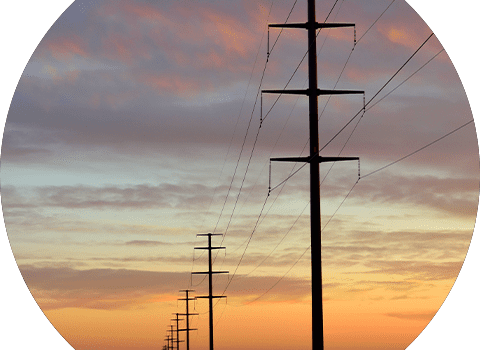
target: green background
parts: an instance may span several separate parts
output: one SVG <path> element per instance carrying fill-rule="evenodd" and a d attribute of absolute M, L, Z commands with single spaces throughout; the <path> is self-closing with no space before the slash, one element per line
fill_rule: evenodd
<path fill-rule="evenodd" d="M 70 0 L 26 0 L 2 2 L 1 37 L 1 99 L 0 104 L 1 125 L 3 126 L 14 91 L 23 70 L 33 51 L 45 33 L 70 3 Z M 0 320 L 1 324 L 0 343 L 4 349 L 38 349 L 61 350 L 71 349 L 67 342 L 61 337 L 47 320 L 27 289 L 19 272 L 11 251 L 6 234 L 2 216 L 0 240 L 0 259 L 2 271 L 1 304 Z M 479 290 L 480 245 L 478 236 L 480 228 L 476 228 L 474 235 L 465 263 L 453 288 L 445 302 L 428 326 L 408 349 L 412 350 L 435 349 L 472 349 L 479 345 L 480 322 L 478 317 L 480 313 Z M 479 39 L 480 29 L 476 23 L 480 7 L 477 0 L 407 0 L 423 18 L 441 41 L 456 67 L 467 93 L 477 126 L 477 134 L 479 117 L 478 86 Z"/>

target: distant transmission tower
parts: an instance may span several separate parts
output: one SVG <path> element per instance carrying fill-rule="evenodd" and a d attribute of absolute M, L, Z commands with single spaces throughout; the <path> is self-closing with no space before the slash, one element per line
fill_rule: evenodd
<path fill-rule="evenodd" d="M 171 320 L 176 322 L 176 337 L 174 341 L 176 344 L 176 349 L 179 350 L 179 343 L 184 341 L 182 340 L 180 340 L 179 335 L 180 330 L 179 327 L 179 321 L 183 320 L 181 319 L 179 319 L 179 313 L 175 313 L 176 317 L 177 318 Z"/>
<path fill-rule="evenodd" d="M 308 69 L 309 85 L 307 90 L 263 90 L 262 93 L 286 94 L 306 95 L 309 99 L 309 118 L 310 152 L 309 157 L 283 158 L 272 158 L 271 161 L 298 162 L 306 162 L 310 164 L 310 193 L 311 225 L 311 271 L 312 305 L 312 349 L 317 350 L 324 350 L 323 319 L 322 282 L 321 237 L 320 194 L 320 177 L 319 163 L 354 160 L 358 160 L 358 157 L 323 157 L 319 155 L 318 114 L 318 95 L 364 94 L 364 91 L 354 90 L 324 90 L 318 89 L 317 80 L 317 56 L 316 35 L 317 29 L 325 28 L 354 27 L 354 23 L 316 23 L 315 0 L 308 0 L 308 22 L 301 23 L 270 24 L 269 27 L 302 28 L 308 30 Z"/>
<path fill-rule="evenodd" d="M 222 236 L 222 234 L 216 234 L 209 233 L 205 234 L 198 234 L 197 236 L 208 236 L 208 247 L 197 247 L 194 249 L 207 249 L 208 251 L 209 267 L 208 271 L 204 272 L 192 272 L 192 274 L 208 274 L 209 280 L 209 296 L 197 296 L 197 298 L 209 298 L 209 338 L 210 350 L 214 350 L 213 343 L 213 298 L 222 298 L 226 296 L 214 296 L 212 293 L 213 288 L 212 283 L 212 278 L 213 274 L 228 273 L 228 271 L 212 271 L 212 249 L 225 249 L 225 247 L 212 247 L 212 236 Z"/>
<path fill-rule="evenodd" d="M 189 327 L 189 322 L 190 316 L 197 315 L 199 314 L 197 313 L 190 313 L 189 310 L 189 301 L 191 300 L 195 300 L 195 298 L 189 298 L 189 292 L 193 292 L 195 290 L 190 290 L 186 289 L 188 290 L 180 290 L 180 292 L 185 292 L 187 296 L 183 299 L 177 299 L 180 300 L 185 300 L 186 302 L 186 313 L 184 314 L 179 313 L 178 315 L 181 315 L 186 317 L 186 328 L 184 329 L 180 329 L 177 331 L 185 331 L 186 333 L 186 349 L 189 350 L 190 348 L 189 335 L 191 330 L 198 330 Z"/>

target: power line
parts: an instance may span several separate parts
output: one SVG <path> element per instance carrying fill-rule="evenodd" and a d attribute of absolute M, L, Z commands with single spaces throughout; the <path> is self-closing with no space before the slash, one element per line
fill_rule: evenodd
<path fill-rule="evenodd" d="M 252 303 L 260 299 L 261 298 L 273 289 L 283 279 L 296 265 L 303 257 L 308 251 L 311 247 L 310 245 L 301 255 L 295 262 L 287 271 L 284 275 L 279 278 L 270 288 L 258 297 L 255 299 L 251 301 L 244 304 L 245 305 L 251 304 Z"/>
<path fill-rule="evenodd" d="M 281 135 L 285 129 L 287 124 L 291 117 L 298 101 L 299 97 L 297 97 L 293 106 L 280 132 L 279 136 L 278 136 L 270 154 L 270 158 L 271 157 L 276 146 L 277 145 Z M 277 195 L 272 204 L 267 212 L 264 216 L 262 220 L 268 215 L 268 213 L 278 197 L 281 191 L 281 189 L 277 194 Z M 320 49 L 317 54 L 321 51 L 325 43 L 326 39 L 325 39 Z M 305 149 L 308 144 L 308 142 L 307 142 L 302 150 L 301 154 L 303 154 L 304 149 Z M 341 6 L 340 6 L 338 11 L 334 19 L 335 20 L 340 10 Z M 292 6 L 292 9 L 289 14 L 285 23 L 287 22 L 288 18 L 292 12 L 293 8 Z M 241 247 L 241 246 L 247 242 L 245 240 L 245 243 L 242 243 L 237 249 Z M 336 5 L 333 6 L 329 14 L 330 16 L 330 14 L 335 6 Z M 294 165 L 292 169 L 292 173 L 296 166 L 296 165 Z M 254 185 L 255 186 L 258 181 L 258 177 Z M 266 161 L 264 165 L 263 169 L 267 163 Z M 305 85 L 308 79 L 307 78 L 304 85 Z M 253 188 L 250 192 L 250 194 L 253 190 Z M 342 0 L 342 5 L 344 1 Z M 282 30 L 280 31 L 283 31 L 283 27 Z M 327 37 L 328 39 L 328 34 Z"/>
<path fill-rule="evenodd" d="M 261 39 L 254 62 L 243 100 L 241 106 L 232 135 L 230 142 L 219 177 L 220 178 L 223 173 L 227 158 L 233 143 L 233 139 L 237 128 L 246 98 L 248 91 L 259 55 L 265 32 L 264 32 Z M 244 140 L 241 149 L 240 153 L 229 188 L 226 195 L 220 214 L 213 232 L 215 232 L 227 201 L 235 176 L 240 160 L 243 149 L 250 125 L 250 122 L 249 122 Z M 214 192 L 210 201 L 208 212 L 212 204 L 217 188 L 215 188 Z M 273 0 L 272 1 L 267 18 L 267 23 L 273 7 Z M 193 271 L 195 256 L 193 256 L 192 265 L 191 271 Z M 266 67 L 265 63 L 264 71 L 262 75 L 262 81 Z M 205 275 L 200 284 L 201 284 L 206 277 Z M 253 110 L 252 113 L 253 116 Z"/>
<path fill-rule="evenodd" d="M 382 87 L 369 101 L 368 103 L 365 103 L 364 107 L 373 100 L 385 87 L 403 68 L 413 57 L 426 43 L 431 37 L 434 34 L 432 33 L 425 41 L 410 57 L 397 71 Z M 307 163 L 304 163 L 303 165 L 294 172 L 292 173 L 284 180 L 270 190 L 271 191 L 275 190 L 275 189 L 284 184 L 292 177 L 300 171 Z M 393 0 L 389 5 L 380 15 L 374 22 L 360 38 L 360 39 L 364 37 L 365 35 L 374 25 L 393 3 L 396 0 Z M 437 56 L 439 53 L 436 55 L 421 67 L 408 78 L 404 81 L 404 82 L 419 71 L 422 68 Z M 353 48 L 352 51 L 349 56 L 346 63 L 345 64 L 335 86 L 336 86 L 347 64 L 352 52 L 353 52 Z M 351 192 L 355 186 L 358 182 L 358 179 L 357 181 L 350 191 L 342 202 L 343 205 L 343 203 Z M 389 94 L 392 92 L 402 84 L 404 83 L 402 81 L 402 83 L 389 93 Z M 282 238 L 282 239 L 279 244 L 282 242 L 286 235 Z M 363 108 L 359 113 L 362 111 L 365 111 L 365 108 Z M 351 134 L 347 140 L 348 143 L 349 138 L 350 140 Z M 327 174 L 323 180 L 325 180 L 325 179 L 328 174 L 327 172 Z M 273 251 L 268 255 L 269 257 Z M 357 114 L 354 118 L 359 114 L 357 112 Z M 355 129 L 358 124 L 358 122 L 355 127 Z M 345 144 L 342 149 L 342 151 L 345 146 Z M 327 223 L 330 222 L 331 218 L 330 219 Z M 387 95 L 382 98 L 382 99 L 387 96 Z M 379 100 L 376 104 L 380 102 Z M 247 241 L 250 242 L 250 239 Z M 237 264 L 237 268 L 238 270 L 238 266 Z M 252 269 L 252 271 L 250 273 L 254 271 Z M 275 246 L 274 251 L 276 248 Z M 254 269 L 255 270 L 258 266 Z M 287 233 L 288 234 L 289 230 Z M 247 245 L 248 247 L 248 242 Z M 277 246 L 278 248 L 278 243 Z M 242 257 L 243 259 L 243 254 Z"/>
<path fill-rule="evenodd" d="M 370 103 L 385 87 L 398 73 L 423 46 L 430 39 L 433 34 L 431 34 L 427 39 L 414 53 L 400 68 L 385 84 L 373 97 L 369 102 Z M 281 277 L 279 281 L 278 281 L 266 292 L 259 297 L 259 298 L 266 294 L 269 291 L 280 282 L 283 278 L 296 264 L 299 260 L 297 260 L 293 266 L 289 269 L 285 275 Z M 348 193 L 347 195 L 341 203 L 339 207 L 343 204 L 354 188 L 358 182 L 360 178 L 361 177 L 359 177 Z M 298 172 L 301 168 L 294 173 L 285 180 L 281 184 L 288 180 L 292 176 Z M 328 224 L 333 217 L 337 211 L 336 210 L 330 219 L 327 223 Z M 364 108 L 361 110 L 365 111 L 365 107 L 366 105 L 364 102 Z M 345 64 L 343 70 L 342 68 L 342 73 L 345 68 L 346 64 Z M 306 252 L 306 251 L 301 255 L 303 256 Z M 386 9 L 382 14 L 385 13 Z M 392 2 L 389 6 L 393 3 L 393 0 Z M 290 82 L 291 78 L 287 84 Z M 269 113 L 272 110 L 270 109 Z M 348 60 L 347 58 L 347 62 L 348 64 Z M 278 99 L 274 102 L 278 101 Z M 275 188 L 278 187 L 277 185 Z M 257 299 L 254 300 L 258 300 L 258 297 Z M 337 82 L 338 84 L 338 79 Z"/>
<path fill-rule="evenodd" d="M 368 111 L 379 103 L 385 98 L 395 91 L 396 90 L 407 81 L 416 74 L 441 53 L 445 50 L 442 48 L 441 50 L 415 71 L 389 92 L 380 99 L 375 102 L 375 103 L 365 110 L 363 112 L 361 116 L 358 120 L 347 139 L 338 154 L 339 155 L 341 154 L 353 135 L 363 117 L 365 112 Z M 323 179 L 321 183 L 323 183 L 332 169 L 335 164 L 334 162 L 330 167 Z"/>
<path fill-rule="evenodd" d="M 422 147 L 390 163 L 367 174 L 359 177 L 349 191 L 340 204 L 323 227 L 322 232 L 330 222 L 347 199 L 360 180 L 364 178 L 374 174 L 399 162 L 421 151 L 434 144 L 458 131 L 468 125 L 475 121 L 471 120 L 462 125 Z M 275 287 L 293 268 L 299 261 L 308 250 L 311 247 L 309 246 L 296 261 L 279 280 L 274 283 L 268 290 L 261 295 L 255 299 L 243 305 L 250 304 L 258 300 L 265 295 Z M 266 259 L 264 259 L 256 268 L 249 273 L 249 274 L 261 265 Z M 272 251 L 267 257 L 267 258 L 271 255 Z M 278 243 L 274 250 L 278 247 Z M 286 235 L 281 239 L 283 240 Z"/>
<path fill-rule="evenodd" d="M 355 49 L 357 45 L 360 41 L 370 30 L 372 28 L 391 6 L 396 0 L 393 0 L 381 14 L 377 18 L 364 33 L 359 39 L 354 42 L 354 45 L 348 56 L 346 61 L 333 88 L 334 90 L 338 84 Z M 327 100 L 325 104 L 319 117 L 319 120 L 323 115 L 329 102 L 332 96 L 330 95 Z M 338 155 L 340 155 L 343 150 L 351 137 L 353 133 L 358 125 L 359 121 L 358 121 L 354 128 L 354 129 L 348 138 L 345 144 L 342 148 Z M 324 182 L 331 170 L 335 164 L 335 161 L 331 166 L 322 180 L 321 185 Z M 364 104 L 363 113 L 365 113 L 365 95 L 364 98 Z M 361 119 L 363 117 L 362 113 Z"/>
<path fill-rule="evenodd" d="M 265 73 L 268 60 L 266 60 L 263 70 L 258 89 L 257 90 L 257 94 L 252 111 L 250 117 L 245 135 L 242 143 L 241 148 L 230 184 L 220 214 L 214 229 L 212 233 L 215 233 L 224 209 L 235 178 L 235 177 L 243 151 L 246 141 L 250 127 L 254 112 L 258 99 L 258 95 L 262 84 Z M 270 15 L 273 5 L 273 0 L 272 2 L 269 14 L 267 18 L 267 22 Z M 257 54 L 257 58 L 260 51 L 260 46 Z M 223 239 L 222 242 L 223 244 Z"/>
<path fill-rule="evenodd" d="M 255 299 L 243 305 L 250 304 L 258 300 L 269 292 L 287 275 L 300 260 L 308 250 L 312 246 L 309 246 L 295 262 L 280 279 L 273 284 L 268 290 L 261 295 Z M 330 217 L 326 224 L 322 227 L 322 231 L 326 230 L 325 229 L 336 214 L 340 208 L 344 203 L 360 180 L 359 177 L 347 194 L 334 212 Z M 262 262 L 250 272 L 247 275 L 251 273 L 261 265 L 273 252 L 277 248 L 281 242 L 280 242 Z M 297 219 L 294 224 L 295 224 L 303 213 L 306 208 L 306 206 Z M 283 240 L 293 227 L 293 225 L 288 231 L 282 239 Z"/>
<path fill-rule="evenodd" d="M 284 87 L 283 90 L 285 90 L 297 72 L 304 60 L 308 54 L 313 44 L 313 42 L 312 42 L 307 50 L 290 77 Z M 281 92 L 263 118 L 263 115 L 262 117 L 262 123 L 270 113 L 282 95 Z M 324 21 L 325 24 L 339 0 L 336 0 L 330 11 Z M 320 33 L 321 31 L 321 28 L 316 35 L 317 38 Z"/>
<path fill-rule="evenodd" d="M 258 225 L 258 221 L 260 218 L 266 203 L 268 199 L 268 194 L 261 211 L 254 228 L 247 242 L 246 246 L 234 273 L 230 279 L 226 287 L 224 293 L 228 287 L 233 279 L 244 256 L 253 235 Z M 257 141 L 258 135 L 263 121 L 270 112 L 278 100 L 280 96 L 279 96 L 273 105 L 264 117 L 262 117 L 259 129 L 258 129 L 254 144 L 255 145 Z M 289 84 L 293 77 L 296 73 L 304 59 L 308 53 L 310 49 L 309 48 L 293 73 L 287 83 L 285 87 Z M 336 0 L 333 6 L 327 16 L 324 22 L 325 23 L 328 19 L 333 11 L 335 7 L 339 0 Z M 302 166 L 289 176 L 290 178 L 304 167 Z M 249 165 L 253 154 L 253 148 L 248 163 Z M 275 189 L 287 181 L 285 180 L 274 188 Z M 240 187 L 239 195 L 245 179 L 244 177 L 241 188 Z M 235 207 L 237 203 L 239 196 L 238 195 L 235 204 Z M 233 211 L 231 217 L 228 225 L 230 225 L 230 222 L 233 215 Z M 320 31 L 316 34 L 317 38 L 320 32 Z M 248 165 L 247 166 L 247 172 L 248 170 Z M 292 12 L 291 10 L 289 16 Z"/>
<path fill-rule="evenodd" d="M 396 161 L 391 163 L 386 166 L 381 168 L 362 177 L 363 178 L 383 169 L 400 161 L 418 152 L 432 144 L 438 141 L 452 133 L 460 129 L 470 123 L 471 123 L 471 121 L 467 123 L 460 127 L 448 134 L 443 136 L 442 138 L 438 139 L 431 143 L 416 151 Z M 248 240 L 247 246 L 246 246 L 241 258 L 235 270 L 235 272 L 234 274 L 228 283 L 226 289 L 225 287 L 225 291 L 227 289 L 237 270 L 245 254 L 245 252 L 255 231 L 257 227 L 261 216 L 268 198 L 268 194 L 266 198 L 259 216 L 255 225 L 255 227 L 250 235 L 250 237 Z M 417 50 L 405 63 L 390 79 L 375 95 L 367 104 L 369 104 L 385 87 L 398 73 L 408 62 L 420 49 L 431 37 L 434 34 L 432 34 Z M 255 147 L 260 129 L 261 125 L 260 125 L 259 129 L 258 129 L 254 144 L 252 151 L 250 155 L 249 162 L 248 164 L 250 164 L 251 158 L 252 160 L 253 151 Z M 241 191 L 243 186 L 243 182 L 245 181 L 246 174 L 248 171 L 248 166 L 247 164 L 247 169 L 244 176 L 242 183 L 242 185 L 239 191 L 239 195 L 237 196 L 237 200 L 235 204 L 236 205 L 237 202 Z M 388 94 L 383 97 L 373 105 L 372 106 L 371 105 L 369 109 L 376 105 L 377 104 L 384 98 L 394 91 L 397 87 L 398 88 L 401 84 L 398 86 Z M 297 171 L 290 176 L 284 181 L 279 185 L 278 185 L 273 189 L 275 189 L 285 182 L 300 170 L 303 166 L 299 169 L 297 169 Z M 345 198 L 340 205 L 341 206 L 344 202 L 350 193 L 358 182 L 358 179 L 357 181 Z M 297 261 L 287 272 L 288 273 L 295 265 L 308 250 L 308 248 Z M 392 5 L 395 0 L 393 0 L 387 8 L 380 16 L 381 17 L 386 11 Z M 368 32 L 378 20 L 378 17 L 377 20 L 371 25 L 367 31 Z M 349 56 L 340 76 L 342 75 L 343 71 L 344 70 L 350 56 Z M 338 136 L 338 135 L 351 121 L 341 130 L 340 131 L 335 137 Z M 330 140 L 322 149 L 326 147 L 332 140 Z M 253 109 L 254 111 L 257 101 L 257 99 L 256 98 L 255 104 Z M 270 288 L 270 290 L 277 284 L 281 281 L 278 281 L 275 285 Z M 263 74 L 262 77 L 260 85 L 261 86 L 263 79 Z M 242 150 L 243 152 L 243 147 L 245 143 L 245 139 L 244 141 L 244 143 L 242 146 Z M 359 40 L 366 34 L 366 31 Z M 358 117 L 358 112 L 353 119 L 352 117 L 352 121 L 357 115 Z M 233 212 L 230 218 L 230 221 L 233 215 Z M 296 69 L 292 76 L 296 73 Z M 278 37 L 277 36 L 277 41 L 275 41 L 275 43 L 278 41 Z M 291 79 L 291 77 L 289 81 L 287 84 L 287 86 Z M 267 116 L 270 111 L 269 111 L 265 117 Z M 336 4 L 338 1 L 338 0 L 334 3 Z M 295 1 L 294 7 L 295 5 L 297 1 Z M 327 223 L 330 222 L 331 218 L 330 219 Z M 290 17 L 291 12 L 291 10 L 289 15 Z M 424 67 L 422 66 L 419 70 Z M 232 177 L 235 177 L 235 173 L 234 172 L 234 176 Z M 257 94 L 257 98 L 258 98 L 258 92 Z M 248 128 L 247 130 L 247 135 L 248 133 Z M 235 207 L 234 206 L 234 210 L 232 210 L 235 211 Z M 233 182 L 233 178 L 232 179 L 232 184 Z M 265 74 L 265 70 L 264 68 L 264 72 Z M 253 112 L 252 110 L 252 114 L 253 116 Z M 240 155 L 239 159 L 240 161 L 240 157 L 241 157 Z M 237 161 L 237 165 L 238 167 L 238 163 Z M 334 216 L 336 212 L 337 211 L 335 211 Z M 274 45 L 272 48 L 275 46 L 275 44 Z M 286 274 L 282 277 L 283 278 Z M 439 54 L 438 52 L 437 56 Z M 415 71 L 414 75 L 416 73 Z M 280 241 L 279 245 L 281 243 Z M 298 66 L 297 69 L 298 71 Z M 337 82 L 338 84 L 338 79 Z M 265 119 L 264 117 L 263 120 Z M 235 170 L 236 171 L 237 167 Z M 222 210 L 223 212 L 223 207 Z M 218 221 L 217 224 L 218 226 Z M 227 228 L 228 230 L 228 225 Z M 230 226 L 230 222 L 229 223 Z M 292 9 L 293 11 L 293 8 Z M 332 9 L 333 11 L 333 8 Z M 353 52 L 353 49 L 352 50 Z M 308 54 L 308 51 L 307 52 Z M 350 54 L 351 56 L 351 53 Z M 412 75 L 413 77 L 413 74 Z M 340 80 L 340 77 L 339 78 Z M 402 83 L 403 85 L 403 82 Z M 259 88 L 260 90 L 260 87 Z M 273 106 L 272 107 L 273 109 Z M 357 124 L 358 126 L 358 123 Z M 246 136 L 245 137 L 246 139 Z M 230 187 L 231 189 L 231 186 Z M 228 195 L 227 196 L 228 198 Z M 338 208 L 337 209 L 338 211 Z M 333 215 L 332 216 L 333 218 Z M 220 218 L 219 219 L 220 221 Z M 283 241 L 283 238 L 282 239 Z M 222 241 L 223 243 L 223 240 Z"/>
<path fill-rule="evenodd" d="M 397 163 L 421 151 L 426 148 L 447 137 L 461 129 L 469 124 L 473 123 L 474 121 L 475 120 L 470 120 L 470 121 L 460 126 L 444 135 L 437 139 L 418 149 L 388 164 L 361 177 L 360 179 L 362 179 L 380 171 Z"/>
<path fill-rule="evenodd" d="M 274 43 L 271 48 L 270 48 L 268 44 L 267 56 L 267 60 L 277 43 L 283 31 L 283 28 L 282 28 L 279 33 Z M 295 1 L 285 21 L 286 24 L 293 11 L 296 5 L 298 0 L 295 0 Z M 268 29 L 268 36 L 269 34 L 269 27 Z M 269 39 L 268 42 L 269 44 Z"/>
<path fill-rule="evenodd" d="M 365 32 L 357 41 L 357 44 L 368 32 L 377 22 L 383 15 L 391 6 L 395 1 L 396 0 L 393 0 L 388 6 L 380 15 L 372 24 Z"/>
<path fill-rule="evenodd" d="M 283 241 L 286 237 L 291 231 L 309 205 L 310 203 L 309 201 L 307 204 L 301 212 L 297 217 L 294 222 L 287 231 L 282 238 L 277 244 L 265 258 L 252 270 L 246 274 L 241 277 L 246 277 L 252 273 L 266 261 L 273 253 Z"/>
<path fill-rule="evenodd" d="M 267 54 L 267 58 L 265 62 L 256 97 L 248 125 L 246 134 L 245 135 L 238 160 L 236 165 L 234 174 L 230 183 L 230 186 L 228 191 L 217 223 L 213 232 L 215 232 L 230 192 L 234 179 L 241 157 L 248 133 L 253 116 L 260 93 L 268 62 L 268 58 L 269 54 Z M 260 131 L 262 125 L 262 121 L 260 118 L 260 122 L 255 138 L 242 181 L 227 225 L 221 241 L 221 245 L 223 243 L 227 232 L 229 228 L 235 212 L 237 204 L 239 200 L 249 168 L 253 155 L 258 139 Z M 297 2 L 295 1 L 285 21 L 286 24 Z M 251 238 L 257 226 L 256 225 L 249 239 L 245 248 L 244 255 L 247 248 Z M 232 277 L 233 278 L 238 268 L 238 264 L 236 269 Z M 218 251 L 215 256 L 214 261 L 215 261 L 218 255 Z M 265 207 L 268 196 L 268 194 L 264 204 Z M 257 220 L 257 224 L 260 217 L 262 213 L 262 211 Z M 277 41 L 281 34 L 281 33 L 277 37 Z M 242 256 L 240 263 L 243 258 L 243 254 Z M 205 278 L 200 282 L 201 284 Z M 225 288 L 224 294 L 226 290 Z"/>
<path fill-rule="evenodd" d="M 259 134 L 262 123 L 265 118 L 272 109 L 278 99 L 277 99 L 265 117 L 261 117 L 260 125 L 255 138 L 254 145 L 252 149 L 245 173 L 239 192 L 239 194 L 236 199 L 234 207 L 229 222 L 227 226 L 227 231 L 230 224 L 243 186 L 253 154 L 255 147 Z M 245 249 L 237 266 L 233 275 L 230 280 L 231 281 L 235 275 L 246 251 L 253 235 L 258 225 L 258 221 L 260 218 L 268 198 L 269 193 L 266 198 L 256 224 L 247 242 Z M 308 54 L 309 50 L 307 51 L 295 70 L 286 85 L 287 86 L 290 82 L 293 77 L 296 73 L 307 54 Z M 334 9 L 339 0 L 336 0 L 325 20 L 324 23 L 327 21 Z M 285 22 L 286 23 L 293 10 L 295 6 L 296 2 L 295 2 Z M 225 291 L 230 283 L 230 281 L 225 289 Z M 320 30 L 317 34 L 317 38 L 320 32 Z M 264 68 L 263 74 L 266 73 Z M 226 233 L 225 233 L 222 242 L 222 244 Z M 267 63 L 268 59 L 269 54 L 267 56 Z M 263 75 L 262 76 L 262 82 L 263 80 Z M 259 89 L 260 92 L 260 86 Z M 258 92 L 257 95 L 258 98 Z"/>
<path fill-rule="evenodd" d="M 260 93 L 268 62 L 268 55 L 267 55 L 259 85 L 256 96 L 254 104 L 252 110 L 246 133 L 242 144 L 241 149 L 230 185 L 217 223 L 213 232 L 215 232 L 224 209 L 229 194 L 232 187 L 233 183 L 243 151 L 244 146 L 246 142 L 247 137 L 255 109 L 258 101 L 258 97 Z M 257 132 L 250 156 L 238 195 L 236 199 L 232 213 L 230 217 L 229 222 L 223 236 L 221 243 L 222 244 L 224 240 L 227 231 L 230 224 L 244 183 L 253 154 L 258 138 L 261 126 L 260 122 Z M 291 14 L 297 2 L 295 1 L 290 12 L 287 17 L 286 22 Z M 277 41 L 281 34 L 281 33 L 277 36 Z M 273 0 L 270 10 L 270 12 L 273 5 Z"/>
<path fill-rule="evenodd" d="M 368 106 L 377 95 L 391 82 L 394 78 L 406 65 L 420 50 L 430 39 L 433 35 L 433 32 L 417 49 L 406 61 L 393 75 L 375 94 L 369 101 L 364 104 L 364 108 L 363 108 L 358 112 L 339 130 L 319 151 L 320 152 L 328 146 L 346 127 L 364 110 L 366 106 Z"/>
<path fill-rule="evenodd" d="M 372 105 L 367 108 L 366 111 L 370 110 L 372 108 L 392 93 L 407 81 L 416 74 L 434 59 L 440 54 L 444 51 L 443 47 L 442 49 L 425 63 L 399 84 L 393 89 L 377 101 Z"/>

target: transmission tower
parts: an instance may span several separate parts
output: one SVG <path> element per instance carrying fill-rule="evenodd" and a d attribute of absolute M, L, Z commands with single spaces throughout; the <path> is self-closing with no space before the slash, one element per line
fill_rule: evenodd
<path fill-rule="evenodd" d="M 190 300 L 194 300 L 197 298 L 189 298 L 189 292 L 193 292 L 195 290 L 190 290 L 186 289 L 188 290 L 180 290 L 180 292 L 185 292 L 187 297 L 183 298 L 177 300 L 182 300 L 186 301 L 186 313 L 184 314 L 179 313 L 178 315 L 181 315 L 186 317 L 186 328 L 184 329 L 180 329 L 177 331 L 185 331 L 186 333 L 186 349 L 189 350 L 190 348 L 189 337 L 190 331 L 194 330 L 198 330 L 197 329 L 191 328 L 189 326 L 189 320 L 190 316 L 197 315 L 199 314 L 197 313 L 190 313 L 189 310 L 189 302 Z"/>
<path fill-rule="evenodd" d="M 173 347 L 175 339 L 174 336 L 173 325 L 170 325 L 170 332 L 171 346 L 171 350 L 172 350 L 174 349 L 174 345 Z"/>
<path fill-rule="evenodd" d="M 172 337 L 169 335 L 168 334 L 166 339 L 165 339 L 167 342 L 167 350 L 173 350 L 173 346 Z"/>
<path fill-rule="evenodd" d="M 213 286 L 212 285 L 212 278 L 213 274 L 228 273 L 228 271 L 212 271 L 212 249 L 225 249 L 225 247 L 212 247 L 212 236 L 223 236 L 221 234 L 206 233 L 208 234 L 198 234 L 197 236 L 208 236 L 208 247 L 197 247 L 194 249 L 207 249 L 208 251 L 209 267 L 208 271 L 204 272 L 192 272 L 192 274 L 208 274 L 209 280 L 209 296 L 197 296 L 197 298 L 209 298 L 209 338 L 210 350 L 213 350 L 213 298 L 222 298 L 226 296 L 216 296 L 212 295 Z"/>
<path fill-rule="evenodd" d="M 319 165 L 324 162 L 332 162 L 354 160 L 358 160 L 358 157 L 323 157 L 319 155 L 318 114 L 318 96 L 325 95 L 364 94 L 364 91 L 354 90 L 330 90 L 318 89 L 317 78 L 317 58 L 316 35 L 317 29 L 328 28 L 355 27 L 354 23 L 316 23 L 315 0 L 308 0 L 308 22 L 301 23 L 269 24 L 269 27 L 298 28 L 306 29 L 308 33 L 308 70 L 309 84 L 307 90 L 262 90 L 262 93 L 307 95 L 309 100 L 309 121 L 310 153 L 309 157 L 283 158 L 272 158 L 271 161 L 292 162 L 306 162 L 310 164 L 310 188 L 311 244 L 311 277 L 312 299 L 312 349 L 317 350 L 324 350 L 323 320 L 322 281 L 321 240 L 321 231 Z"/>
<path fill-rule="evenodd" d="M 177 318 L 171 320 L 176 322 L 176 340 L 175 338 L 176 346 L 177 350 L 179 350 L 179 343 L 182 342 L 183 342 L 183 340 L 181 341 L 179 337 L 179 331 L 180 333 L 179 325 L 179 321 L 183 320 L 181 319 L 179 319 L 179 313 L 175 313 L 176 317 Z"/>

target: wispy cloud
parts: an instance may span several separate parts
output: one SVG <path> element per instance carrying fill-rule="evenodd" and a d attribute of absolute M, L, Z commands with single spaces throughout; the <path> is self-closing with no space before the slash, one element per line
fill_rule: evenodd
<path fill-rule="evenodd" d="M 432 312 L 422 313 L 388 313 L 384 314 L 385 316 L 397 318 L 406 320 L 415 321 L 430 321 L 436 313 L 436 311 L 430 311 Z"/>

